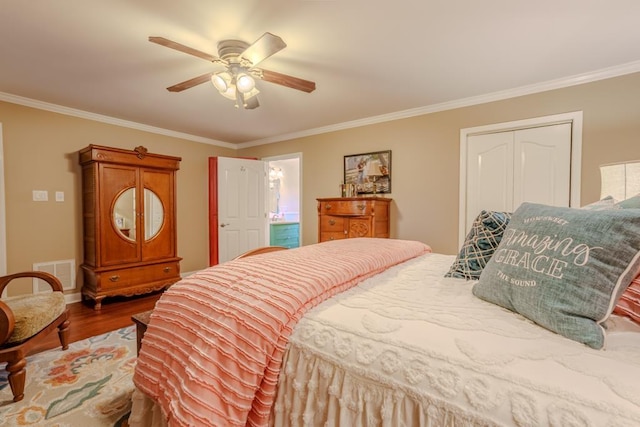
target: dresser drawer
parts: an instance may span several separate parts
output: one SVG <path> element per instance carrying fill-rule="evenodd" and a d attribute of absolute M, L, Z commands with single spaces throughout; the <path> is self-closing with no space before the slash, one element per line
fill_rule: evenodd
<path fill-rule="evenodd" d="M 271 224 L 270 229 L 270 245 L 275 246 L 283 246 L 289 248 L 294 248 L 299 246 L 299 223 L 292 223 L 290 224 Z"/>
<path fill-rule="evenodd" d="M 319 214 L 324 215 L 322 214 L 338 215 L 345 215 L 349 216 L 356 215 L 371 215 L 372 211 L 371 204 L 370 204 L 363 200 L 349 200 L 347 201 L 324 201 L 320 202 Z"/>
<path fill-rule="evenodd" d="M 319 220 L 322 231 L 333 232 L 342 232 L 345 228 L 345 218 L 343 217 L 327 215 L 322 215 Z"/>
<path fill-rule="evenodd" d="M 299 224 L 295 223 L 290 224 L 271 224 L 270 229 L 272 235 L 285 236 L 299 236 Z"/>
<path fill-rule="evenodd" d="M 335 240 L 345 239 L 349 236 L 343 231 L 339 231 L 341 232 L 321 232 L 320 237 L 320 242 Z"/>

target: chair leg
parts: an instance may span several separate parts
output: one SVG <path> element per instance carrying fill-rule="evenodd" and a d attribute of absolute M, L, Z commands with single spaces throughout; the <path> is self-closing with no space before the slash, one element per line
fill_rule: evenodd
<path fill-rule="evenodd" d="M 58 333 L 60 341 L 62 346 L 62 350 L 67 350 L 69 345 L 69 328 L 70 324 L 69 320 L 65 320 L 62 324 L 59 325 L 58 329 Z"/>
<path fill-rule="evenodd" d="M 8 361 L 6 367 L 8 373 L 8 379 L 13 395 L 13 401 L 18 402 L 24 398 L 24 392 L 26 376 L 26 359 L 23 357 L 15 362 L 13 361 Z"/>

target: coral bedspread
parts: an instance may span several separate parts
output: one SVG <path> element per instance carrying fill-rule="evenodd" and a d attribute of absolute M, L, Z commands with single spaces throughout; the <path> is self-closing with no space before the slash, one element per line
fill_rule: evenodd
<path fill-rule="evenodd" d="M 335 241 L 237 260 L 207 269 L 182 280 L 167 291 L 158 302 L 145 335 L 134 376 L 134 385 L 160 405 L 169 425 L 266 425 L 269 419 L 285 347 L 293 327 L 306 311 L 323 301 L 390 267 L 430 251 L 429 247 L 419 242 L 388 239 L 363 239 Z"/>

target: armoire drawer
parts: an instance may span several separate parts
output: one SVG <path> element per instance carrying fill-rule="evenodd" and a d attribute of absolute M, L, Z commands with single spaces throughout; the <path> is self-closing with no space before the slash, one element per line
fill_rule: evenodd
<path fill-rule="evenodd" d="M 106 291 L 123 287 L 133 286 L 166 280 L 179 279 L 179 262 L 169 262 L 167 263 L 153 264 L 144 266 L 140 266 L 110 270 L 100 273 L 98 277 L 98 283 L 100 288 Z"/>

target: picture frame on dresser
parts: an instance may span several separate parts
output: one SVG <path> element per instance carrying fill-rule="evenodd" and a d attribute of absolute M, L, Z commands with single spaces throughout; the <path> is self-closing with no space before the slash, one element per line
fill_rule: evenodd
<path fill-rule="evenodd" d="M 391 193 L 391 150 L 380 151 L 349 155 L 344 155 L 344 184 L 356 184 L 357 194 L 380 194 Z"/>

